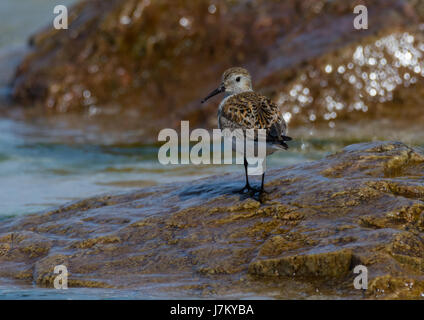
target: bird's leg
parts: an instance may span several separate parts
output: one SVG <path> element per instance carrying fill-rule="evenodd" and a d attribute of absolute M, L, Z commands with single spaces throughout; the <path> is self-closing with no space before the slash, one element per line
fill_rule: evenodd
<path fill-rule="evenodd" d="M 261 184 L 260 193 L 263 193 L 264 191 L 264 183 L 265 171 L 262 175 L 262 179 Z"/>
<path fill-rule="evenodd" d="M 246 157 L 244 157 L 244 161 L 245 173 L 246 183 L 244 187 L 240 190 L 238 191 L 240 192 L 244 192 L 244 190 L 248 190 L 250 191 L 254 189 L 250 186 L 248 178 L 248 163 Z"/>
<path fill-rule="evenodd" d="M 249 189 L 250 190 L 252 189 L 249 183 L 248 176 L 248 163 L 246 158 L 244 158 L 245 174 L 246 179 L 246 183 L 245 188 Z"/>
<path fill-rule="evenodd" d="M 262 174 L 262 178 L 261 187 L 259 191 L 259 199 L 260 203 L 264 203 L 267 199 L 267 196 L 265 196 L 269 193 L 268 192 L 264 190 L 264 185 L 265 172 Z"/>
<path fill-rule="evenodd" d="M 244 162 L 245 172 L 246 183 L 243 189 L 243 190 L 247 189 L 250 190 L 252 189 L 249 183 L 248 172 L 248 163 L 246 158 L 244 158 Z"/>

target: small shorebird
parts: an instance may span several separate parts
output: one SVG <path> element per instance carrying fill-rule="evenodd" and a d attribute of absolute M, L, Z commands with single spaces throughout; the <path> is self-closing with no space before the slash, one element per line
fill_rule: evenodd
<path fill-rule="evenodd" d="M 232 130 L 237 129 L 266 129 L 266 154 L 268 155 L 278 150 L 285 150 L 289 148 L 285 142 L 293 139 L 285 135 L 287 127 L 284 119 L 277 105 L 268 98 L 253 91 L 251 77 L 248 71 L 243 68 L 235 67 L 227 70 L 223 73 L 221 85 L 201 101 L 203 103 L 210 98 L 220 93 L 225 93 L 225 98 L 220 102 L 218 113 L 218 123 L 220 129 L 228 129 Z M 248 172 L 248 164 L 245 152 L 244 160 L 246 184 L 241 191 L 248 190 L 255 190 L 249 185 Z M 263 172 L 260 193 L 264 191 L 264 182 L 265 172 Z"/>

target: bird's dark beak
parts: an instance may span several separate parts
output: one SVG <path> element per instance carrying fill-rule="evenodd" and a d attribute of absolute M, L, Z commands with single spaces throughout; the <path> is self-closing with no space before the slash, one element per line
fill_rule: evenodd
<path fill-rule="evenodd" d="M 200 102 L 203 103 L 212 97 L 220 93 L 225 91 L 225 88 L 222 84 L 221 86 L 213 91 Z"/>

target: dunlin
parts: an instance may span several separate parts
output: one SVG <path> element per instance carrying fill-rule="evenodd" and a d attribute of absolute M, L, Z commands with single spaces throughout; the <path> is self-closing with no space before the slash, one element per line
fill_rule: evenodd
<path fill-rule="evenodd" d="M 267 156 L 278 150 L 285 150 L 289 147 L 285 142 L 293 139 L 286 135 L 287 125 L 277 105 L 268 98 L 253 91 L 251 77 L 248 71 L 243 68 L 235 67 L 227 70 L 223 73 L 221 85 L 207 96 L 202 102 L 203 103 L 210 98 L 220 93 L 225 93 L 225 98 L 220 102 L 218 113 L 218 123 L 220 129 L 240 129 L 244 130 L 249 129 L 266 129 L 266 150 Z M 244 153 L 244 164 L 245 168 L 246 184 L 242 190 L 255 191 L 249 184 L 248 171 L 248 162 Z M 263 172 L 260 192 L 264 192 L 264 182 L 265 172 Z"/>

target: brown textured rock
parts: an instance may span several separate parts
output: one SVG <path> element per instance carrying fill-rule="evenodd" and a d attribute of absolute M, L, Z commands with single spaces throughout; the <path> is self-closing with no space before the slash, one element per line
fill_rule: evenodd
<path fill-rule="evenodd" d="M 52 287 L 54 278 L 54 265 L 63 264 L 69 269 L 69 286 L 128 288 L 146 291 L 153 295 L 163 293 L 167 295 L 213 297 L 237 296 L 289 298 L 320 297 L 362 298 L 362 292 L 353 288 L 353 267 L 361 263 L 368 268 L 369 288 L 365 293 L 368 298 L 422 298 L 424 235 L 423 223 L 424 151 L 396 142 L 373 142 L 353 145 L 324 159 L 269 171 L 265 187 L 270 192 L 259 200 L 235 193 L 243 183 L 243 176 L 232 174 L 198 180 L 194 182 L 150 187 L 128 194 L 103 196 L 69 204 L 48 212 L 3 220 L 0 225 L 0 278 Z M 413 283 L 413 290 L 405 289 L 404 282 Z"/>
<path fill-rule="evenodd" d="M 377 298 L 394 299 L 410 299 L 414 297 L 424 297 L 424 282 L 406 278 L 397 277 L 393 277 L 389 275 L 374 278 L 370 285 L 369 289 Z"/>
<path fill-rule="evenodd" d="M 352 256 L 352 252 L 348 250 L 340 250 L 340 251 L 311 254 L 307 254 L 271 259 L 256 260 L 249 265 L 249 273 L 254 275 L 271 276 L 291 276 L 310 277 L 333 278 L 345 276 L 349 271 L 351 264 Z"/>

